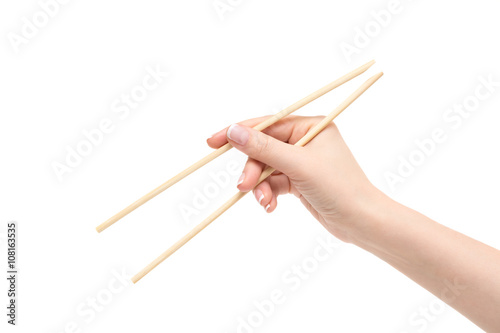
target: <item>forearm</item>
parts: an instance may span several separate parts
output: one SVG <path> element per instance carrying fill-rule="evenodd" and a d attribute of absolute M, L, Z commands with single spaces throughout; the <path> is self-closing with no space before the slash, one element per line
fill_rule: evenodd
<path fill-rule="evenodd" d="M 292 145 L 305 135 L 321 119 L 295 117 L 267 129 L 270 136 L 243 125 L 234 125 L 209 139 L 212 147 L 220 147 L 227 142 L 250 157 L 240 178 L 238 188 L 243 191 L 255 188 L 255 199 L 270 213 L 276 208 L 278 195 L 293 192 L 324 227 L 341 240 L 353 243 L 381 258 L 456 309 L 482 328 L 490 332 L 500 332 L 500 252 L 490 247 L 443 226 L 416 212 L 393 201 L 371 185 L 343 140 L 335 125 L 331 124 L 305 147 L 296 147 Z M 255 186 L 262 171 L 262 165 L 255 160 L 281 171 Z"/>
<path fill-rule="evenodd" d="M 488 332 L 500 332 L 500 251 L 486 245 L 437 223 L 419 213 L 391 200 L 384 195 L 378 193 L 376 203 L 370 209 L 369 207 L 350 232 L 350 241 L 355 244 L 379 257 L 428 290 Z"/>

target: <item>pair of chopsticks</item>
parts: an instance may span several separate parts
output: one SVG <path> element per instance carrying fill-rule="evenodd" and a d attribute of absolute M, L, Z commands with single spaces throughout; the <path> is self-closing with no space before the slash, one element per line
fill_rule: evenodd
<path fill-rule="evenodd" d="M 209 162 L 220 156 L 231 149 L 231 145 L 228 143 L 221 147 L 181 172 L 107 220 L 96 228 L 97 232 L 101 232 L 131 212 L 167 189 Z M 249 192 L 238 192 L 220 207 L 173 245 L 133 277 L 131 282 L 136 283 L 157 266 L 180 248 L 216 219 L 247 194 Z M 261 123 L 255 126 L 254 129 L 261 131 L 330 91 L 340 86 L 358 76 L 368 70 L 375 62 L 373 60 L 343 76 L 274 115 L 268 118 Z M 335 118 L 350 105 L 381 77 L 384 74 L 381 72 L 373 76 L 364 83 L 335 109 L 295 144 L 297 146 L 304 146 L 326 127 Z M 258 181 L 258 185 L 276 170 L 268 166 L 261 175 Z"/>

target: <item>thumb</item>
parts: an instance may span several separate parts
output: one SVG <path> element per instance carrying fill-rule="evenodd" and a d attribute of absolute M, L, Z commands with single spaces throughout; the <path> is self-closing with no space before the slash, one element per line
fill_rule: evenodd
<path fill-rule="evenodd" d="M 301 174 L 305 167 L 304 162 L 303 153 L 301 147 L 297 147 L 283 142 L 247 126 L 236 124 L 232 124 L 228 129 L 226 134 L 229 142 L 232 146 L 244 153 L 250 157 L 266 164 L 282 172 L 291 177 L 296 177 Z"/>

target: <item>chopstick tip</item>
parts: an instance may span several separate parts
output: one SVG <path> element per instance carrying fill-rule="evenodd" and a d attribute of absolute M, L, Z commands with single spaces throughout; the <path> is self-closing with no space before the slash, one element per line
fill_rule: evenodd
<path fill-rule="evenodd" d="M 372 79 L 377 80 L 385 74 L 382 72 L 380 72 L 376 74 L 372 77 Z"/>

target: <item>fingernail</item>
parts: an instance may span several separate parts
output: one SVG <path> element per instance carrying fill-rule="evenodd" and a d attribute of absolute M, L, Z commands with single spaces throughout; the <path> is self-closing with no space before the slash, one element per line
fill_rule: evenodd
<path fill-rule="evenodd" d="M 264 198 L 264 196 L 261 190 L 256 190 L 255 192 L 255 196 L 259 203 L 260 205 L 261 203 Z"/>
<path fill-rule="evenodd" d="M 237 185 L 238 186 L 243 183 L 243 182 L 245 178 L 245 173 L 242 173 L 238 180 Z"/>
<path fill-rule="evenodd" d="M 219 131 L 214 133 L 207 139 L 211 139 L 212 138 L 220 132 L 221 131 Z"/>
<path fill-rule="evenodd" d="M 266 212 L 269 212 L 270 204 L 268 204 L 265 208 Z"/>
<path fill-rule="evenodd" d="M 241 126 L 237 124 L 233 124 L 228 128 L 227 133 L 227 137 L 231 140 L 235 142 L 240 145 L 244 145 L 248 142 L 249 134 L 247 130 Z"/>

